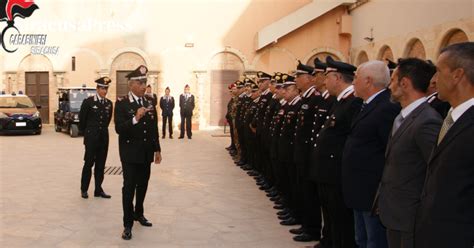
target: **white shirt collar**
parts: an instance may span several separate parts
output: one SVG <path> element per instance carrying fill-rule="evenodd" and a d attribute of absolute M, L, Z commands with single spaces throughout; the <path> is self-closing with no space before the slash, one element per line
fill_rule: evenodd
<path fill-rule="evenodd" d="M 252 101 L 255 103 L 258 103 L 260 99 L 260 96 L 258 97 Z"/>
<path fill-rule="evenodd" d="M 323 98 L 326 99 L 329 95 L 329 94 L 328 90 L 325 90 L 322 94 Z"/>
<path fill-rule="evenodd" d="M 474 106 L 474 98 L 472 98 L 468 100 L 459 105 L 455 108 L 451 108 L 451 115 L 453 119 L 454 123 L 455 122 L 471 107 Z"/>
<path fill-rule="evenodd" d="M 426 102 L 426 97 L 421 97 L 423 98 L 420 98 L 411 103 L 407 106 L 401 110 L 402 117 L 405 118 L 414 110 L 423 103 Z"/>
<path fill-rule="evenodd" d="M 95 100 L 98 101 L 100 101 L 104 98 L 101 98 L 97 93 L 95 96 Z"/>
<path fill-rule="evenodd" d="M 286 100 L 282 99 L 281 98 L 280 103 L 282 106 L 286 104 L 288 102 Z"/>
<path fill-rule="evenodd" d="M 244 92 L 240 94 L 239 97 L 241 98 L 245 96 L 247 94 Z"/>
<path fill-rule="evenodd" d="M 339 101 L 345 97 L 350 94 L 354 91 L 354 89 L 353 85 L 351 85 L 349 86 L 340 93 L 337 98 L 337 101 Z"/>
<path fill-rule="evenodd" d="M 315 90 L 315 86 L 312 86 L 306 90 L 302 95 L 305 99 L 306 98 L 313 94 Z"/>
<path fill-rule="evenodd" d="M 134 94 L 130 91 L 129 94 L 129 98 L 130 102 L 134 102 L 136 98 L 138 101 L 139 97 Z"/>
<path fill-rule="evenodd" d="M 270 89 L 268 88 L 260 95 L 267 95 L 270 91 Z"/>
<path fill-rule="evenodd" d="M 372 100 L 376 98 L 376 96 L 380 94 L 381 93 L 386 90 L 385 88 L 381 90 L 371 96 L 363 103 L 368 104 L 372 101 Z"/>
<path fill-rule="evenodd" d="M 301 98 L 300 94 L 299 96 L 298 94 L 295 98 L 290 101 L 289 105 L 295 105 Z"/>

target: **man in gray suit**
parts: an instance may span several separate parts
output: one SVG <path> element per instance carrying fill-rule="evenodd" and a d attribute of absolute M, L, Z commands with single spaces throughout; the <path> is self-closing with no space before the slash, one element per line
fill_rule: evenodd
<path fill-rule="evenodd" d="M 386 162 L 379 189 L 378 204 L 378 209 L 381 221 L 387 229 L 387 239 L 390 248 L 412 248 L 414 244 L 414 234 L 415 216 L 424 182 L 428 162 L 431 152 L 435 146 L 437 138 L 442 122 L 440 115 L 426 102 L 426 91 L 435 72 L 434 66 L 422 60 L 414 58 L 409 58 L 400 61 L 392 76 L 390 88 L 392 92 L 392 100 L 400 103 L 402 110 L 394 121 L 385 156 Z"/>

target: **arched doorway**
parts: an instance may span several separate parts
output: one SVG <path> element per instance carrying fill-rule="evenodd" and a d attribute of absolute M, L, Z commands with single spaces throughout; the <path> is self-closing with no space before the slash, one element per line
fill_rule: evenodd
<path fill-rule="evenodd" d="M 360 51 L 358 55 L 356 60 L 356 64 L 357 66 L 368 61 L 369 61 L 369 60 L 367 52 L 363 51 Z"/>
<path fill-rule="evenodd" d="M 136 53 L 132 52 L 125 52 L 118 55 L 113 61 L 111 67 L 110 73 L 110 77 L 114 83 L 110 86 L 109 93 L 111 99 L 115 99 L 118 97 L 122 97 L 128 93 L 128 82 L 125 76 L 130 72 L 136 69 L 138 66 L 143 65 L 147 66 L 144 58 L 140 55 Z"/>
<path fill-rule="evenodd" d="M 458 43 L 465 42 L 469 41 L 468 37 L 466 33 L 460 29 L 454 29 L 449 31 L 448 31 L 443 38 L 441 42 L 441 44 L 439 48 L 438 53 L 444 48 L 450 45 Z"/>
<path fill-rule="evenodd" d="M 393 61 L 395 60 L 392 50 L 388 45 L 383 45 L 385 46 L 382 46 L 377 57 L 380 60 L 385 62 L 387 59 Z"/>
<path fill-rule="evenodd" d="M 414 38 L 409 42 L 408 43 L 405 50 L 404 57 L 412 57 L 421 59 L 425 60 L 426 58 L 426 52 L 423 44 L 418 38 Z"/>
<path fill-rule="evenodd" d="M 337 55 L 327 52 L 319 52 L 321 53 L 317 53 L 310 57 L 306 62 L 307 65 L 314 66 L 314 61 L 317 57 L 318 58 L 323 62 L 325 62 L 327 57 L 327 56 L 331 56 L 334 60 L 340 61 L 340 59 Z"/>
<path fill-rule="evenodd" d="M 221 52 L 213 56 L 209 64 L 210 92 L 210 117 L 209 126 L 221 126 L 225 125 L 225 116 L 227 109 L 227 104 L 231 97 L 228 91 L 228 85 L 238 79 L 245 69 L 243 62 L 236 54 L 229 52 Z"/>

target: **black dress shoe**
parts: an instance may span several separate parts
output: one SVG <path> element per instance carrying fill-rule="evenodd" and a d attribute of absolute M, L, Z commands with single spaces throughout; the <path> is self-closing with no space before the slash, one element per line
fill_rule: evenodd
<path fill-rule="evenodd" d="M 139 217 L 135 218 L 135 221 L 137 221 L 143 226 L 151 227 L 152 225 L 152 223 L 147 220 L 144 216 Z"/>
<path fill-rule="evenodd" d="M 179 139 L 183 139 L 185 137 L 179 136 L 178 140 Z"/>
<path fill-rule="evenodd" d="M 301 226 L 300 228 L 294 229 L 292 229 L 289 231 L 291 234 L 300 235 L 304 233 L 304 230 Z"/>
<path fill-rule="evenodd" d="M 188 139 L 192 139 L 192 137 L 188 137 Z"/>
<path fill-rule="evenodd" d="M 287 215 L 282 215 L 278 216 L 278 219 L 283 220 L 287 220 L 293 217 L 292 216 L 290 213 L 285 214 Z"/>
<path fill-rule="evenodd" d="M 163 134 L 162 139 L 165 139 L 167 137 L 164 135 Z"/>
<path fill-rule="evenodd" d="M 275 205 L 273 208 L 278 210 L 282 210 L 286 208 L 282 205 Z"/>
<path fill-rule="evenodd" d="M 171 135 L 168 137 L 171 139 L 173 139 L 173 136 Z"/>
<path fill-rule="evenodd" d="M 299 242 L 306 242 L 317 241 L 320 239 L 318 238 L 317 238 L 309 234 L 305 233 L 302 234 L 294 237 L 293 240 Z"/>
<path fill-rule="evenodd" d="M 270 198 L 271 201 L 274 201 L 279 200 L 279 196 L 277 192 L 275 191 L 273 191 L 266 194 L 266 196 Z"/>
<path fill-rule="evenodd" d="M 296 225 L 300 224 L 293 218 L 291 218 L 280 222 L 281 225 L 288 226 Z"/>
<path fill-rule="evenodd" d="M 132 232 L 130 227 L 126 227 L 125 229 L 124 227 L 124 230 L 122 234 L 122 239 L 126 240 L 130 240 L 132 237 Z"/>
<path fill-rule="evenodd" d="M 81 197 L 85 199 L 89 198 L 88 197 L 88 193 L 86 192 L 81 192 Z"/>
<path fill-rule="evenodd" d="M 277 216 L 278 214 L 279 216 L 288 214 L 290 211 L 291 210 L 284 208 L 286 209 L 280 210 L 282 211 L 277 212 Z"/>
<path fill-rule="evenodd" d="M 102 191 L 103 192 L 98 193 L 94 193 L 94 197 L 96 197 L 107 198 L 107 199 L 111 198 L 111 196 Z"/>

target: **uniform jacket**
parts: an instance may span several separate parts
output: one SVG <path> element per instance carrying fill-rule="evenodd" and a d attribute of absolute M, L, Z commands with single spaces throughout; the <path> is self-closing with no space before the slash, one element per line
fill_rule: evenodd
<path fill-rule="evenodd" d="M 99 142 L 99 138 L 100 140 L 108 142 L 108 126 L 111 120 L 113 109 L 113 105 L 110 100 L 105 98 L 104 104 L 101 104 L 98 99 L 97 95 L 85 99 L 81 104 L 81 108 L 79 114 L 79 130 L 83 133 L 84 137 L 84 144 L 87 145 L 91 143 Z"/>
<path fill-rule="evenodd" d="M 190 116 L 192 116 L 195 105 L 195 100 L 194 95 L 190 94 L 192 95 L 190 97 L 186 99 L 185 94 L 181 94 L 180 97 L 179 103 L 180 107 L 180 111 L 181 115 Z"/>
<path fill-rule="evenodd" d="M 116 103 L 114 117 L 115 125 L 115 129 L 119 136 L 119 152 L 121 161 L 127 163 L 151 163 L 154 159 L 154 153 L 161 150 L 157 125 L 157 112 L 155 106 L 147 100 L 143 101 L 144 108 L 151 108 L 151 111 L 147 112 L 134 126 L 133 119 L 135 114 L 139 106 L 130 94 L 122 98 L 119 98 Z"/>
<path fill-rule="evenodd" d="M 172 96 L 168 96 L 171 98 L 167 101 L 165 96 L 162 96 L 160 99 L 160 107 L 162 111 L 162 116 L 173 116 L 173 110 L 175 106 L 175 102 L 173 97 Z"/>
<path fill-rule="evenodd" d="M 315 178 L 316 182 L 337 185 L 341 185 L 341 163 L 344 146 L 347 138 L 350 132 L 352 121 L 359 112 L 362 103 L 362 99 L 355 97 L 352 92 L 351 94 L 334 103 L 331 113 L 325 121 L 316 137 L 313 154 L 315 163 L 310 169 L 311 178 Z"/>

